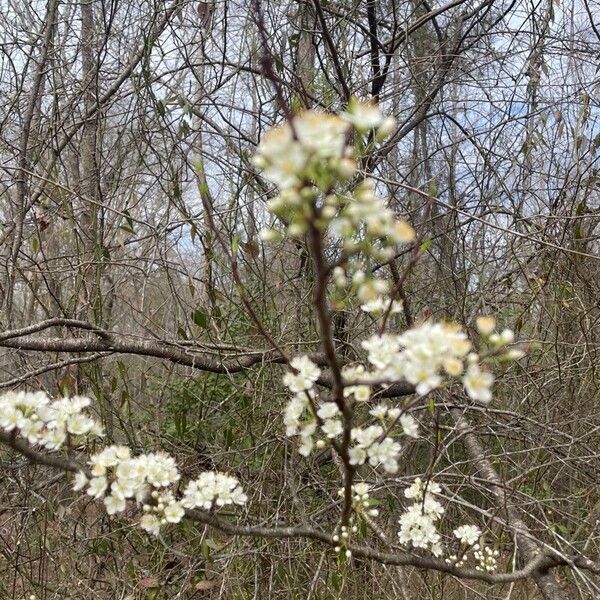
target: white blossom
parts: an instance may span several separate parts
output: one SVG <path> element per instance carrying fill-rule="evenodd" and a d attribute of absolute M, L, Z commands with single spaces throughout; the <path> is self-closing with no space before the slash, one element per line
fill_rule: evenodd
<path fill-rule="evenodd" d="M 384 314 L 389 308 L 390 314 L 396 314 L 402 311 L 402 302 L 394 300 L 390 303 L 389 300 L 382 297 L 376 297 L 376 298 L 369 300 L 363 304 L 360 307 L 363 312 L 378 314 Z"/>
<path fill-rule="evenodd" d="M 301 417 L 302 417 L 308 402 L 307 398 L 302 396 L 296 395 L 287 403 L 284 413 L 284 423 L 286 427 L 286 435 L 291 436 L 297 434 L 300 428 L 301 422 Z"/>
<path fill-rule="evenodd" d="M 377 439 L 383 435 L 383 428 L 378 425 L 372 425 L 366 428 L 353 428 L 351 431 L 351 438 L 356 442 L 359 447 L 364 448 L 371 446 L 375 441 Z"/>
<path fill-rule="evenodd" d="M 101 428 L 95 420 L 81 412 L 90 405 L 89 399 L 80 397 L 58 399 L 53 401 L 43 392 L 8 392 L 0 396 L 0 428 L 8 432 L 16 431 L 31 444 L 37 444 L 51 451 L 58 450 L 65 442 L 68 434 L 75 436 L 81 436 L 89 434 L 96 435 L 101 432 Z"/>
<path fill-rule="evenodd" d="M 404 495 L 406 498 L 413 499 L 418 502 L 423 499 L 423 494 L 426 488 L 427 494 L 433 494 L 437 495 L 441 493 L 441 487 L 437 483 L 430 480 L 425 483 L 421 478 L 416 477 L 410 487 L 409 487 L 404 490 Z"/>
<path fill-rule="evenodd" d="M 403 431 L 405 435 L 410 437 L 417 438 L 419 437 L 419 429 L 417 421 L 410 415 L 405 414 L 400 417 L 400 423 L 402 427 Z"/>
<path fill-rule="evenodd" d="M 384 369 L 394 361 L 395 361 L 400 348 L 397 336 L 387 335 L 381 336 L 374 336 L 362 342 L 362 346 L 368 353 L 368 360 L 373 366 L 379 369 Z"/>
<path fill-rule="evenodd" d="M 360 465 L 365 463 L 367 458 L 367 453 L 365 449 L 361 447 L 357 446 L 349 449 L 348 451 L 349 461 L 351 465 Z"/>
<path fill-rule="evenodd" d="M 425 484 L 420 478 L 416 478 L 411 486 L 405 489 L 404 493 L 405 497 L 413 499 L 414 503 L 409 506 L 399 521 L 401 527 L 398 533 L 400 543 L 404 545 L 411 545 L 417 548 L 429 548 L 433 555 L 439 558 L 443 553 L 443 549 L 440 543 L 440 536 L 436 529 L 435 523 L 440 519 L 444 512 L 444 508 L 434 495 L 440 493 L 441 489 L 439 485 L 431 481 Z"/>
<path fill-rule="evenodd" d="M 85 488 L 88 482 L 88 478 L 82 471 L 78 471 L 75 475 L 72 487 L 72 491 L 79 491 Z"/>
<path fill-rule="evenodd" d="M 349 104 L 348 111 L 341 113 L 342 118 L 353 125 L 358 131 L 365 132 L 378 128 L 384 121 L 386 117 L 382 113 L 378 105 L 372 102 L 366 101 L 361 101 L 353 97 Z"/>
<path fill-rule="evenodd" d="M 323 424 L 321 428 L 328 438 L 333 438 L 339 435 L 343 432 L 343 427 L 341 421 L 338 419 L 327 419 Z"/>
<path fill-rule="evenodd" d="M 210 471 L 202 473 L 196 480 L 191 481 L 185 489 L 181 503 L 185 508 L 201 508 L 208 510 L 212 507 L 214 503 L 220 506 L 231 504 L 237 504 L 242 505 L 247 501 L 247 497 L 244 493 L 237 479 L 223 473 Z"/>
<path fill-rule="evenodd" d="M 478 330 L 481 335 L 487 336 L 491 335 L 495 329 L 496 325 L 496 319 L 492 316 L 485 316 L 483 315 L 476 318 L 476 325 Z"/>
<path fill-rule="evenodd" d="M 340 414 L 340 410 L 335 402 L 326 402 L 318 409 L 317 414 L 320 418 L 324 420 L 333 418 Z"/>
<path fill-rule="evenodd" d="M 320 369 L 306 356 L 300 356 L 293 359 L 290 364 L 297 372 L 289 372 L 284 375 L 283 382 L 293 393 L 299 393 L 311 389 L 321 373 Z"/>
<path fill-rule="evenodd" d="M 485 403 L 489 402 L 492 398 L 491 388 L 494 378 L 492 374 L 487 372 L 481 371 L 478 364 L 474 363 L 468 366 L 466 373 L 463 379 L 463 383 L 468 395 L 471 399 Z"/>
<path fill-rule="evenodd" d="M 184 515 L 185 511 L 181 504 L 177 502 L 172 502 L 166 506 L 163 512 L 165 520 L 170 523 L 176 523 L 180 522 Z"/>
<path fill-rule="evenodd" d="M 474 549 L 473 556 L 480 564 L 475 568 L 481 571 L 494 572 L 497 567 L 497 557 L 500 555 L 498 550 L 493 550 L 489 547 L 480 548 L 479 544 L 475 544 Z"/>
<path fill-rule="evenodd" d="M 477 526 L 471 525 L 462 525 L 453 531 L 454 536 L 462 543 L 470 546 L 475 544 L 478 540 L 481 535 L 481 530 Z"/>
<path fill-rule="evenodd" d="M 505 329 L 501 332 L 500 337 L 501 343 L 505 345 L 507 344 L 511 344 L 514 340 L 515 336 L 513 331 L 509 329 Z"/>
<path fill-rule="evenodd" d="M 154 535 L 158 535 L 160 531 L 160 520 L 156 515 L 152 514 L 144 514 L 140 520 L 140 527 L 146 531 Z"/>
<path fill-rule="evenodd" d="M 344 387 L 344 397 L 348 397 L 353 395 L 357 402 L 366 402 L 370 397 L 370 387 L 367 385 L 353 385 Z"/>
<path fill-rule="evenodd" d="M 145 465 L 146 479 L 148 483 L 155 487 L 166 487 L 177 481 L 180 477 L 178 471 L 175 461 L 172 457 L 165 453 L 160 452 L 140 456 L 138 460 L 145 461 Z"/>
<path fill-rule="evenodd" d="M 398 469 L 398 463 L 397 461 L 401 448 L 400 444 L 396 442 L 391 437 L 386 437 L 382 442 L 375 442 L 366 450 L 369 458 L 369 464 L 375 467 L 381 464 L 385 470 L 390 473 L 396 473 Z"/>
<path fill-rule="evenodd" d="M 107 513 L 111 515 L 124 511 L 126 507 L 126 501 L 124 498 L 117 496 L 111 494 L 104 497 L 103 501 L 105 505 Z"/>
<path fill-rule="evenodd" d="M 87 433 L 92 429 L 94 422 L 91 418 L 79 413 L 69 416 L 66 427 L 68 432 L 75 435 L 83 435 Z"/>
<path fill-rule="evenodd" d="M 283 191 L 298 186 L 302 180 L 312 179 L 311 168 L 324 161 L 329 161 L 329 166 L 333 171 L 338 170 L 338 175 L 345 177 L 351 176 L 354 170 L 349 161 L 344 159 L 348 124 L 338 116 L 314 111 L 306 111 L 293 118 L 293 127 L 286 123 L 267 132 L 261 141 L 256 155 L 253 160 L 255 165 L 263 171 L 263 175 Z"/>
<path fill-rule="evenodd" d="M 298 449 L 299 454 L 305 457 L 309 456 L 313 449 L 315 445 L 314 440 L 312 436 L 308 435 L 309 436 L 301 436 L 301 443 Z"/>
<path fill-rule="evenodd" d="M 388 407 L 384 404 L 380 404 L 373 408 L 369 411 L 369 414 L 378 419 L 384 419 L 388 412 Z"/>
<path fill-rule="evenodd" d="M 89 484 L 87 490 L 87 494 L 94 498 L 98 499 L 103 496 L 108 486 L 107 478 L 103 476 L 98 477 L 94 477 L 90 479 Z"/>
<path fill-rule="evenodd" d="M 387 415 L 390 420 L 394 420 L 398 418 L 402 412 L 401 409 L 396 407 L 397 408 L 391 408 L 387 411 Z"/>
<path fill-rule="evenodd" d="M 412 544 L 413 548 L 425 548 L 439 544 L 440 536 L 436 529 L 434 521 L 430 516 L 422 512 L 420 505 L 416 504 L 410 507 L 399 519 L 400 529 L 398 533 L 399 541 L 402 545 L 407 545 Z"/>

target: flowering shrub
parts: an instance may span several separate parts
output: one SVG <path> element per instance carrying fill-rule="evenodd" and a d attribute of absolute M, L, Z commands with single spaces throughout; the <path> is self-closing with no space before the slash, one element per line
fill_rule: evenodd
<path fill-rule="evenodd" d="M 145 512 L 140 521 L 140 527 L 157 536 L 161 525 L 180 522 L 185 514 L 185 509 L 201 508 L 205 510 L 230 504 L 243 505 L 247 499 L 237 480 L 223 473 L 205 472 L 199 478 L 188 483 L 181 500 L 177 499 L 171 487 L 181 478 L 174 459 L 162 451 L 132 457 L 129 447 L 110 445 L 89 458 L 89 469 L 77 471 L 74 478 L 73 491 L 85 490 L 93 499 L 102 499 L 109 516 L 126 510 L 128 500 L 133 499 Z M 37 445 L 47 450 L 57 451 L 65 444 L 75 448 L 88 437 L 104 435 L 102 427 L 83 410 L 91 405 L 90 399 L 79 396 L 52 401 L 44 392 L 10 392 L 0 396 L 0 426 L 5 432 L 24 437 L 30 444 Z"/>
<path fill-rule="evenodd" d="M 339 460 L 344 483 L 339 493 L 343 504 L 340 523 L 329 542 L 350 559 L 352 538 L 359 535 L 358 521 L 365 524 L 379 515 L 371 484 L 355 481 L 356 473 L 367 465 L 389 474 L 397 474 L 404 441 L 420 437 L 420 425 L 411 410 L 434 391 L 460 386 L 470 400 L 486 404 L 491 401 L 494 377 L 490 369 L 494 361 L 519 359 L 521 351 L 510 346 L 515 339 L 510 329 L 497 333 L 495 319 L 482 315 L 475 324 L 479 334 L 476 346 L 458 324 L 426 320 L 392 333 L 389 316 L 403 313 L 397 285 L 375 274 L 374 265 L 390 260 L 405 245 L 418 257 L 419 245 L 413 226 L 398 218 L 378 193 L 376 181 L 359 173 L 360 159 L 392 130 L 393 121 L 383 116 L 376 106 L 353 99 L 347 111 L 337 115 L 308 111 L 266 133 L 253 160 L 279 193 L 267 204 L 275 222 L 261 234 L 265 240 L 309 236 L 318 279 L 315 303 L 326 360 L 320 364 L 305 354 L 286 360 L 288 367 L 282 381 L 291 396 L 282 413 L 286 435 L 298 439 L 298 452 L 306 458 L 316 448 L 330 447 Z M 210 512 L 227 505 L 244 505 L 248 499 L 237 479 L 224 473 L 206 471 L 179 491 L 180 474 L 174 458 L 161 451 L 133 456 L 128 446 L 110 445 L 89 457 L 86 466 L 76 469 L 73 489 L 102 501 L 109 516 L 123 512 L 130 506 L 141 507 L 140 527 L 157 536 L 164 525 L 177 523 L 197 509 Z M 58 451 L 62 446 L 83 451 L 85 438 L 104 436 L 101 426 L 86 412 L 91 400 L 79 397 L 52 400 L 44 393 L 11 392 L 0 397 L 0 429 L 47 451 Z M 476 525 L 460 524 L 445 541 L 438 528 L 446 513 L 440 484 L 417 477 L 403 495 L 412 502 L 399 517 L 398 541 L 406 550 L 427 552 L 439 559 L 458 542 L 460 549 L 445 561 L 456 568 L 464 564 L 471 549 L 480 571 L 495 571 L 497 551 L 484 545 L 482 532 Z M 376 331 L 361 342 L 362 357 L 351 364 L 338 363 L 328 326 L 330 305 L 357 306 L 367 315 Z M 380 397 L 400 382 L 412 386 L 412 398 L 407 404 L 382 402 Z M 339 250 L 333 262 L 327 263 L 321 250 L 325 239 Z"/>
<path fill-rule="evenodd" d="M 78 396 L 53 401 L 43 392 L 30 393 L 22 392 L 9 392 L 1 396 L 0 409 L 0 428 L 7 432 L 17 432 L 30 443 L 39 445 L 49 450 L 57 450 L 64 444 L 68 437 L 75 439 L 90 435 L 101 436 L 103 432 L 102 426 L 84 411 L 91 403 L 90 399 Z"/>
<path fill-rule="evenodd" d="M 371 141 L 382 140 L 394 125 L 373 106 L 353 99 L 347 112 L 337 116 L 308 111 L 268 133 L 259 147 L 255 163 L 280 192 L 268 205 L 270 212 L 286 224 L 281 228 L 272 227 L 263 232 L 263 239 L 272 240 L 287 236 L 301 236 L 315 228 L 320 235 L 342 240 L 340 259 L 328 267 L 334 286 L 333 295 L 345 289 L 347 297 L 356 296 L 362 310 L 379 317 L 402 312 L 402 304 L 394 295 L 392 285 L 385 279 L 373 276 L 368 261 L 387 261 L 396 254 L 398 247 L 415 241 L 415 232 L 407 222 L 397 218 L 377 193 L 374 179 L 360 177 L 356 161 Z M 420 398 L 457 380 L 461 382 L 468 397 L 483 404 L 491 401 L 494 377 L 483 365 L 495 358 L 519 358 L 520 351 L 504 349 L 515 339 L 511 331 L 495 334 L 495 319 L 483 316 L 478 319 L 477 328 L 488 351 L 484 356 L 476 353 L 467 335 L 458 325 L 425 321 L 399 334 L 386 333 L 381 329 L 360 344 L 367 355 L 364 363 L 346 365 L 341 369 L 343 393 L 337 397 L 322 397 L 316 386 L 322 371 L 307 355 L 291 359 L 283 381 L 292 395 L 284 410 L 286 435 L 299 438 L 298 452 L 304 456 L 331 443 L 353 470 L 366 463 L 392 474 L 398 472 L 401 447 L 399 437 L 419 437 L 419 424 L 405 409 L 374 401 L 368 410 L 369 421 L 354 424 L 354 408 L 379 396 L 378 392 L 400 381 L 411 383 Z M 415 501 L 400 518 L 399 540 L 402 545 L 428 550 L 437 558 L 444 553 L 436 525 L 445 510 L 435 496 L 442 490 L 432 481 L 425 487 L 419 478 L 404 494 Z M 481 532 L 475 527 L 464 525 L 455 530 L 461 542 L 473 545 Z M 368 493 L 357 493 L 349 471 L 353 511 L 362 506 L 357 499 Z M 345 521 L 342 537 L 350 535 Z"/>

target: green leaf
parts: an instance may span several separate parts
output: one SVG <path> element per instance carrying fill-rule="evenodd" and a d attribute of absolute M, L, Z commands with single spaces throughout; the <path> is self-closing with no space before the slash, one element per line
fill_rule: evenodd
<path fill-rule="evenodd" d="M 211 538 L 206 538 L 201 544 L 201 552 L 205 559 L 208 560 L 211 554 L 211 550 L 217 551 L 222 550 L 223 546 Z"/>
<path fill-rule="evenodd" d="M 128 392 L 125 388 L 121 393 L 121 400 L 119 408 L 120 412 L 125 415 L 129 413 L 130 404 L 129 403 L 130 398 Z"/>
<path fill-rule="evenodd" d="M 427 252 L 431 244 L 431 239 L 427 239 L 423 241 L 420 247 L 420 252 L 423 253 Z"/>
<path fill-rule="evenodd" d="M 125 218 L 125 223 L 124 223 L 119 227 L 123 230 L 129 233 L 134 233 L 134 222 L 128 210 L 125 209 L 122 211 Z"/>
<path fill-rule="evenodd" d="M 365 520 L 361 518 L 359 524 L 359 529 L 361 536 L 366 537 L 368 532 L 368 529 L 367 524 Z"/>
<path fill-rule="evenodd" d="M 210 548 L 216 551 L 220 551 L 223 547 L 223 545 L 218 543 L 218 542 L 211 538 L 207 538 L 204 543 Z"/>
<path fill-rule="evenodd" d="M 126 570 L 130 578 L 135 578 L 136 574 L 136 569 L 134 563 L 130 560 L 126 566 Z"/>
<path fill-rule="evenodd" d="M 332 586 L 336 591 L 340 589 L 341 580 L 339 575 L 336 571 L 332 571 L 330 574 L 330 581 Z"/>
<path fill-rule="evenodd" d="M 433 415 L 435 415 L 436 410 L 435 407 L 435 402 L 433 398 L 431 397 L 429 397 L 428 402 L 428 406 L 429 412 Z"/>
<path fill-rule="evenodd" d="M 207 317 L 205 313 L 198 309 L 192 312 L 192 317 L 193 321 L 197 326 L 201 328 L 206 329 L 208 324 Z"/>

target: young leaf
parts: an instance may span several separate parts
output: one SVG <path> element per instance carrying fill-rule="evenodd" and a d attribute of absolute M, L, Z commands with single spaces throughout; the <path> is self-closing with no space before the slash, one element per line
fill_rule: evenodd
<path fill-rule="evenodd" d="M 206 329 L 208 324 L 207 317 L 205 313 L 198 309 L 192 312 L 192 317 L 193 321 L 198 327 Z"/>

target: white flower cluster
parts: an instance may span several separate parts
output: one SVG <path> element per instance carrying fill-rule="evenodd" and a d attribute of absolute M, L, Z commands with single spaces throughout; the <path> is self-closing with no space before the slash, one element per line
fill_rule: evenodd
<path fill-rule="evenodd" d="M 125 511 L 129 498 L 143 504 L 144 514 L 139 524 L 142 528 L 157 535 L 162 524 L 179 522 L 185 514 L 185 508 L 202 508 L 206 510 L 230 504 L 243 504 L 248 500 L 237 479 L 222 473 L 208 472 L 202 473 L 198 479 L 190 482 L 185 490 L 181 501 L 176 499 L 170 487 L 181 478 L 174 459 L 164 452 L 147 453 L 133 458 L 128 446 L 112 445 L 89 457 L 89 475 L 81 471 L 75 475 L 73 489 L 77 491 L 85 489 L 88 495 L 96 499 L 102 498 L 107 512 L 111 515 Z M 10 392 L 0 396 L 0 428 L 7 432 L 15 432 L 27 439 L 29 443 L 39 445 L 49 450 L 58 450 L 70 436 L 75 438 L 87 435 L 104 435 L 98 422 L 83 412 L 92 403 L 88 398 L 77 396 L 52 401 L 44 392 Z M 296 380 L 296 387 L 302 388 L 301 380 Z M 307 372 L 306 377 L 319 377 Z"/>
<path fill-rule="evenodd" d="M 176 500 L 173 494 L 170 490 L 152 490 L 151 497 L 154 502 L 153 504 L 145 503 L 143 506 L 144 514 L 140 520 L 140 527 L 149 533 L 157 536 L 160 532 L 160 526 L 169 523 L 179 523 L 186 513 L 181 503 Z"/>
<path fill-rule="evenodd" d="M 390 437 L 385 435 L 383 427 L 376 425 L 371 425 L 365 428 L 356 427 L 351 430 L 351 438 L 355 445 L 349 449 L 348 453 L 351 465 L 362 465 L 368 460 L 369 464 L 374 467 L 382 466 L 387 473 L 396 473 L 398 470 L 398 459 L 401 449 L 400 444 Z"/>
<path fill-rule="evenodd" d="M 295 372 L 287 372 L 284 378 L 284 384 L 289 388 L 291 392 L 298 394 L 313 388 L 314 384 L 318 379 L 321 374 L 320 369 L 306 356 L 300 356 L 293 359 L 290 363 Z"/>
<path fill-rule="evenodd" d="M 372 314 L 376 316 L 382 315 L 389 309 L 391 315 L 401 312 L 402 308 L 402 302 L 394 300 L 390 303 L 390 301 L 382 297 L 379 296 L 375 298 L 367 301 L 361 305 L 361 311 Z"/>
<path fill-rule="evenodd" d="M 333 439 L 343 434 L 342 413 L 336 402 L 326 402 L 318 403 L 314 385 L 321 373 L 314 363 L 305 355 L 293 359 L 289 365 L 295 370 L 284 374 L 283 382 L 294 395 L 286 406 L 284 413 L 284 423 L 286 427 L 286 435 L 300 437 L 299 453 L 307 457 L 316 445 L 322 448 L 325 444 L 325 440 L 313 440 L 319 426 L 322 434 L 328 439 Z M 354 444 L 349 450 L 349 457 L 351 465 L 361 465 L 368 461 L 372 467 L 382 466 L 390 474 L 398 471 L 398 459 L 401 448 L 400 444 L 391 437 L 385 435 L 385 429 L 380 425 L 371 425 L 366 427 L 356 427 L 351 430 L 351 438 Z M 393 424 L 398 419 L 405 435 L 418 438 L 418 424 L 412 416 L 405 414 L 398 408 L 389 408 L 383 403 L 370 410 L 372 416 L 382 421 L 389 419 Z M 347 367 L 342 371 L 346 384 L 344 391 L 344 397 L 354 396 L 357 401 L 367 401 L 370 396 L 370 387 L 362 384 L 355 385 L 351 382 L 365 375 L 364 367 L 360 366 L 354 367 Z"/>
<path fill-rule="evenodd" d="M 434 496 L 440 493 L 441 489 L 439 485 L 431 481 L 425 483 L 420 478 L 416 478 L 411 486 L 404 491 L 404 496 L 415 501 L 399 519 L 400 529 L 398 533 L 399 541 L 403 546 L 411 545 L 416 548 L 429 549 L 434 556 L 439 557 L 443 555 L 443 550 L 440 540 L 440 536 L 436 528 L 436 523 L 444 513 L 444 509 Z"/>
<path fill-rule="evenodd" d="M 379 516 L 379 512 L 377 508 L 372 508 L 373 504 L 370 494 L 371 486 L 365 482 L 360 482 L 352 485 L 352 506 L 354 511 L 359 514 L 364 513 L 371 517 L 375 517 Z M 343 498 L 345 493 L 344 487 L 338 490 L 338 496 Z"/>
<path fill-rule="evenodd" d="M 88 435 L 103 436 L 103 430 L 100 424 L 84 412 L 91 403 L 89 398 L 79 396 L 67 397 L 52 401 L 45 392 L 20 392 L 9 392 L 0 396 L 0 428 L 7 432 L 15 432 L 27 439 L 29 443 L 38 445 L 50 450 L 57 450 L 64 444 L 68 436 L 75 438 Z"/>
<path fill-rule="evenodd" d="M 224 473 L 209 471 L 203 473 L 195 480 L 190 482 L 184 492 L 182 500 L 182 505 L 188 509 L 199 508 L 209 510 L 215 505 L 219 507 L 233 504 L 242 505 L 247 502 L 247 497 L 237 479 Z"/>
<path fill-rule="evenodd" d="M 134 498 L 140 503 L 154 490 L 168 487 L 179 480 L 180 476 L 173 458 L 162 452 L 143 454 L 133 458 L 129 448 L 125 446 L 111 445 L 91 457 L 88 462 L 92 478 L 88 481 L 83 473 L 78 474 L 75 482 L 74 489 L 82 489 L 87 486 L 87 494 L 97 499 L 102 498 L 109 514 L 125 511 L 127 499 Z"/>
<path fill-rule="evenodd" d="M 313 390 L 314 384 L 322 372 L 317 367 L 307 356 L 301 356 L 293 359 L 289 365 L 295 370 L 284 375 L 283 382 L 294 395 L 287 405 L 284 414 L 284 423 L 286 427 L 286 435 L 290 436 L 299 435 L 301 442 L 299 452 L 304 456 L 308 456 L 314 447 L 315 443 L 313 437 L 317 431 L 317 416 L 320 421 L 320 427 L 323 434 L 329 439 L 333 439 L 343 432 L 340 409 L 335 402 L 324 402 L 313 412 L 316 405 L 316 395 Z"/>
<path fill-rule="evenodd" d="M 462 525 L 453 531 L 454 536 L 458 539 L 463 546 L 469 547 L 471 546 L 479 548 L 477 542 L 481 535 L 481 531 L 477 526 L 471 525 Z M 468 561 L 469 557 L 468 553 L 464 547 L 463 551 L 458 554 L 453 554 L 446 559 L 446 563 L 459 567 L 461 567 Z"/>
<path fill-rule="evenodd" d="M 473 553 L 473 557 L 477 562 L 476 570 L 490 572 L 494 572 L 497 567 L 497 558 L 499 555 L 499 551 L 486 546 L 480 539 L 482 532 L 477 526 L 471 525 L 463 525 L 454 530 L 454 535 L 460 542 L 466 548 L 458 554 L 453 554 L 446 559 L 446 563 L 461 567 L 469 560 L 468 548 L 472 547 Z"/>
<path fill-rule="evenodd" d="M 415 231 L 406 221 L 398 219 L 393 211 L 386 206 L 386 200 L 377 193 L 375 180 L 366 177 L 348 196 L 336 195 L 331 195 L 326 198 L 325 208 L 331 207 L 329 213 L 338 215 L 330 221 L 330 232 L 343 240 L 345 253 L 353 254 L 359 251 L 378 260 L 388 260 L 392 258 L 397 246 L 411 242 L 415 239 Z"/>
<path fill-rule="evenodd" d="M 376 137 L 380 139 L 385 139 L 392 131 L 395 125 L 395 120 L 391 117 L 384 117 L 377 105 L 371 102 L 362 101 L 353 96 L 350 100 L 347 112 L 340 113 L 342 118 L 352 124 L 356 131 L 360 133 L 368 133 L 375 130 Z"/>
<path fill-rule="evenodd" d="M 477 543 L 478 540 L 481 535 L 481 530 L 477 526 L 471 525 L 462 525 L 453 531 L 455 537 L 463 544 L 468 546 L 472 546 Z"/>
<path fill-rule="evenodd" d="M 499 555 L 499 551 L 486 546 L 482 546 L 476 543 L 473 547 L 473 557 L 480 563 L 476 566 L 476 570 L 482 571 L 493 572 L 497 569 L 497 558 Z"/>
<path fill-rule="evenodd" d="M 134 499 L 143 505 L 144 514 L 140 522 L 141 527 L 152 534 L 159 534 L 160 526 L 169 523 L 177 523 L 183 518 L 186 508 L 202 508 L 208 510 L 215 504 L 221 506 L 228 504 L 244 504 L 247 499 L 237 479 L 221 473 L 209 472 L 202 473 L 199 478 L 188 483 L 181 501 L 176 499 L 170 487 L 181 478 L 174 459 L 166 453 L 160 452 L 144 454 L 132 458 L 129 448 L 125 446 L 111 445 L 91 457 L 89 461 L 91 478 L 80 472 L 76 475 L 73 490 L 86 489 L 87 494 L 96 499 L 102 498 L 108 514 L 114 514 L 126 510 L 128 499 Z"/>
<path fill-rule="evenodd" d="M 323 191 L 328 190 L 332 183 L 332 178 L 346 179 L 352 176 L 356 170 L 353 147 L 347 144 L 349 131 L 352 126 L 357 132 L 366 133 L 375 129 L 380 140 L 389 134 L 394 124 L 393 119 L 384 117 L 376 105 L 352 99 L 348 112 L 337 115 L 312 110 L 303 112 L 293 117 L 291 123 L 285 123 L 268 131 L 264 136 L 253 159 L 255 166 L 263 171 L 263 175 L 280 189 L 284 198 L 280 198 L 280 202 L 302 200 L 296 195 L 302 186 L 309 182 L 314 184 Z M 277 210 L 278 204 L 273 202 L 271 208 Z"/>
<path fill-rule="evenodd" d="M 253 159 L 255 165 L 262 170 L 264 176 L 279 188 L 279 195 L 267 203 L 269 211 L 288 222 L 287 233 L 292 236 L 303 235 L 307 230 L 310 219 L 317 219 L 324 230 L 329 224 L 331 233 L 342 237 L 347 252 L 363 251 L 380 259 L 392 257 L 394 246 L 414 240 L 414 231 L 406 222 L 397 220 L 394 214 L 375 192 L 375 182 L 370 179 L 363 180 L 349 195 L 335 192 L 336 185 L 351 178 L 356 172 L 355 156 L 363 146 L 362 134 L 375 130 L 375 139 L 382 139 L 392 131 L 394 119 L 384 117 L 376 105 L 352 99 L 348 111 L 337 115 L 314 111 L 306 111 L 294 117 L 291 122 L 272 129 L 265 134 Z M 264 240 L 279 238 L 279 232 L 269 229 L 261 233 Z M 357 134 L 355 147 L 349 144 L 352 138 L 351 127 Z M 320 193 L 326 194 L 321 206 L 317 206 L 316 201 Z"/>
<path fill-rule="evenodd" d="M 340 534 L 334 534 L 331 539 L 336 543 L 341 544 L 334 547 L 334 551 L 337 553 L 341 553 L 346 545 L 350 543 L 351 534 L 358 532 L 358 527 L 355 525 L 348 526 L 342 526 L 340 530 Z M 350 559 L 352 555 L 351 549 L 345 549 L 344 554 L 347 559 Z"/>
<path fill-rule="evenodd" d="M 352 384 L 365 377 L 366 372 L 363 365 L 347 366 L 349 365 L 343 367 L 342 371 L 343 379 L 345 383 L 344 390 L 344 397 L 349 397 L 353 396 L 356 401 L 361 402 L 367 401 L 370 398 L 371 390 L 368 385 L 360 384 L 354 385 Z"/>
<path fill-rule="evenodd" d="M 356 168 L 351 149 L 346 144 L 346 138 L 349 128 L 349 123 L 338 116 L 316 111 L 306 111 L 293 118 L 292 123 L 286 123 L 270 130 L 264 135 L 253 161 L 267 179 L 279 187 L 282 193 L 269 207 L 273 212 L 277 212 L 284 204 L 292 205 L 303 203 L 299 189 L 307 182 L 311 182 L 320 187 L 325 184 L 325 189 L 331 185 L 331 177 L 342 178 L 352 177 Z"/>
<path fill-rule="evenodd" d="M 456 378 L 463 374 L 462 381 L 469 398 L 483 402 L 489 402 L 491 398 L 491 389 L 494 379 L 492 374 L 481 369 L 478 363 L 480 357 L 471 351 L 471 344 L 466 335 L 456 324 L 425 322 L 399 335 L 376 335 L 362 342 L 362 346 L 368 353 L 368 360 L 374 368 L 368 375 L 370 379 L 391 382 L 403 379 L 416 386 L 417 393 L 423 395 L 440 386 L 443 382 L 443 373 Z M 468 365 L 465 372 L 465 361 Z"/>
<path fill-rule="evenodd" d="M 185 514 L 185 509 L 201 508 L 208 511 L 214 506 L 220 507 L 233 504 L 242 505 L 248 501 L 237 479 L 223 473 L 209 471 L 203 473 L 195 480 L 189 482 L 183 494 L 181 501 L 177 501 L 169 490 L 154 490 L 150 496 L 154 499 L 154 504 L 144 504 L 143 509 L 145 513 L 140 522 L 140 526 L 151 534 L 158 535 L 161 525 L 169 523 L 178 523 Z"/>

